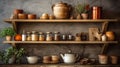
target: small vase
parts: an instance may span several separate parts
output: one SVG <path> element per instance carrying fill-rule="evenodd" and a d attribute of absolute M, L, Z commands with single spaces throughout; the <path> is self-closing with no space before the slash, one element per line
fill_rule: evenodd
<path fill-rule="evenodd" d="M 6 41 L 11 41 L 12 37 L 10 36 L 6 36 Z"/>
<path fill-rule="evenodd" d="M 81 14 L 78 14 L 76 18 L 77 19 L 81 19 Z"/>
<path fill-rule="evenodd" d="M 88 14 L 86 13 L 82 13 L 81 15 L 83 19 L 88 19 Z"/>

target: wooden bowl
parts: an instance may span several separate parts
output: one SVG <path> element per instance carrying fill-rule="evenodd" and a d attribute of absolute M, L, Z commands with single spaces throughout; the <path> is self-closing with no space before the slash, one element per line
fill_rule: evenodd
<path fill-rule="evenodd" d="M 36 15 L 34 14 L 28 14 L 28 19 L 36 19 Z"/>
<path fill-rule="evenodd" d="M 18 19 L 27 19 L 27 14 L 18 14 Z"/>

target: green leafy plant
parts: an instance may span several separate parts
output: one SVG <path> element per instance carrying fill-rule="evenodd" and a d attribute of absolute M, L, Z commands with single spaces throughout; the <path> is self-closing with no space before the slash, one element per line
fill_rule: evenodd
<path fill-rule="evenodd" d="M 24 48 L 17 49 L 13 47 L 9 47 L 11 48 L 6 49 L 4 53 L 2 52 L 0 52 L 0 60 L 4 61 L 5 63 L 9 63 L 9 59 L 13 57 L 14 56 L 16 60 L 16 63 L 20 63 L 21 58 L 24 54 L 25 52 Z"/>
<path fill-rule="evenodd" d="M 13 28 L 11 27 L 5 27 L 7 28 L 3 28 L 0 32 L 0 37 L 11 36 L 15 35 L 16 34 Z"/>
<path fill-rule="evenodd" d="M 89 5 L 83 4 L 84 5 L 80 4 L 77 4 L 75 7 L 76 12 L 80 14 L 83 13 L 87 13 L 89 10 Z"/>

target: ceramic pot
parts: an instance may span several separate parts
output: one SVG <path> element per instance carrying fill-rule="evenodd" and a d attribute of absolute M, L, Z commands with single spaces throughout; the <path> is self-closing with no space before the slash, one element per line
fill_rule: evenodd
<path fill-rule="evenodd" d="M 61 2 L 54 4 L 52 7 L 53 13 L 55 17 L 55 18 L 60 19 L 68 19 L 70 15 L 69 15 L 71 11 L 71 9 L 70 5 L 69 5 L 66 3 Z"/>
<path fill-rule="evenodd" d="M 11 41 L 12 39 L 12 37 L 10 36 L 6 36 L 6 41 Z"/>
<path fill-rule="evenodd" d="M 15 61 L 15 56 L 14 56 L 10 58 L 8 62 L 9 64 L 13 64 Z"/>
<path fill-rule="evenodd" d="M 31 56 L 27 57 L 27 60 L 29 64 L 34 64 L 38 62 L 39 58 L 36 56 Z"/>
<path fill-rule="evenodd" d="M 107 33 L 106 31 L 107 40 L 110 41 L 114 41 L 115 40 L 115 36 L 113 32 L 112 31 L 108 31 Z"/>
<path fill-rule="evenodd" d="M 101 64 L 107 64 L 108 62 L 108 56 L 106 55 L 98 55 L 100 65 Z"/>
<path fill-rule="evenodd" d="M 23 13 L 23 10 L 21 9 L 15 9 L 14 11 L 14 15 L 15 14 Z"/>
<path fill-rule="evenodd" d="M 113 64 L 117 64 L 118 62 L 118 57 L 116 56 L 110 56 L 111 58 L 111 63 Z"/>
<path fill-rule="evenodd" d="M 87 13 L 83 13 L 81 14 L 82 18 L 83 19 L 88 19 L 88 14 Z"/>
<path fill-rule="evenodd" d="M 18 19 L 27 19 L 27 14 L 18 14 Z"/>
<path fill-rule="evenodd" d="M 34 14 L 28 14 L 28 19 L 36 19 L 36 15 Z"/>

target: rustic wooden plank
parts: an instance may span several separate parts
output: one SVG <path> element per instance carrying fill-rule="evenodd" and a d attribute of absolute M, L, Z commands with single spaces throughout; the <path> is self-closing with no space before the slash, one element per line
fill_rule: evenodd
<path fill-rule="evenodd" d="M 109 43 L 113 44 L 111 43 L 116 44 L 119 42 L 117 41 L 3 41 L 3 43 L 36 43 L 47 44 L 51 44 L 49 43 L 54 44 L 104 44 L 107 43 L 105 44 Z"/>
<path fill-rule="evenodd" d="M 40 23 L 45 22 L 57 22 L 61 23 L 66 22 L 71 22 L 69 23 L 74 22 L 88 22 L 86 23 L 91 22 L 96 22 L 94 23 L 99 22 L 107 22 L 105 21 L 110 22 L 116 22 L 118 20 L 116 19 L 100 19 L 96 20 L 88 19 L 83 20 L 71 19 L 73 20 L 69 19 L 61 19 L 47 20 L 35 19 L 31 20 L 25 19 L 8 19 L 3 21 L 11 23 L 12 21 L 17 22 L 36 22 Z"/>

